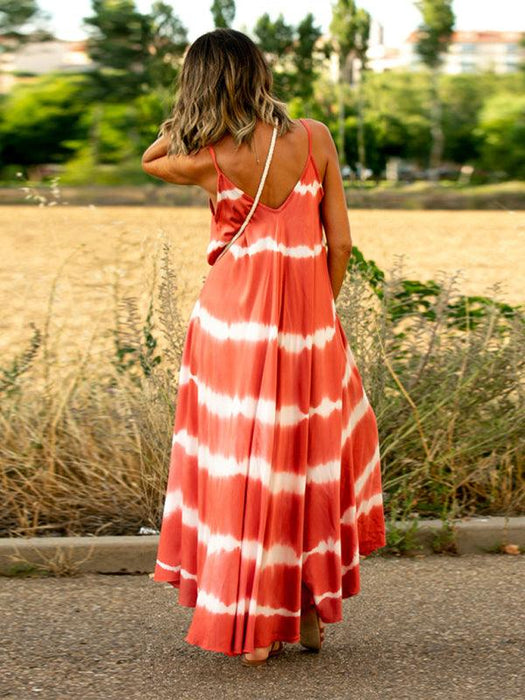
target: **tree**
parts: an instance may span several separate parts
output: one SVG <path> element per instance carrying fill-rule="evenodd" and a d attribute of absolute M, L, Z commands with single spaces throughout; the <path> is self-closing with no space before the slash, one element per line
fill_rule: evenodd
<path fill-rule="evenodd" d="M 368 48 L 370 25 L 370 15 L 363 9 L 358 9 L 354 0 L 338 0 L 333 7 L 332 19 L 330 25 L 330 31 L 335 43 L 339 59 L 338 84 L 338 149 L 341 165 L 345 160 L 345 150 L 344 141 L 345 125 L 344 84 L 355 85 L 355 59 L 360 61 L 361 75 L 366 66 L 366 55 Z M 362 105 L 360 91 L 358 106 L 360 112 L 358 133 L 359 155 L 362 171 L 365 165 Z"/>
<path fill-rule="evenodd" d="M 298 97 L 308 106 L 312 99 L 314 91 L 314 84 L 318 74 L 316 69 L 318 61 L 315 56 L 315 50 L 316 44 L 322 33 L 321 28 L 314 25 L 314 16 L 309 12 L 304 19 L 298 25 L 296 31 L 295 49 L 293 59 L 295 67 L 294 94 Z"/>
<path fill-rule="evenodd" d="M 480 159 L 481 166 L 493 172 L 500 172 L 511 178 L 525 178 L 525 98 L 524 94 L 500 93 L 486 100 L 480 112 L 476 132 L 482 139 Z"/>
<path fill-rule="evenodd" d="M 97 66 L 92 74 L 95 98 L 117 101 L 133 99 L 157 86 L 169 88 L 177 74 L 178 61 L 187 45 L 186 29 L 174 14 L 171 6 L 163 2 L 154 2 L 150 14 L 143 14 L 138 11 L 133 0 L 93 0 L 93 15 L 83 20 L 89 28 L 88 53 Z"/>
<path fill-rule="evenodd" d="M 481 141 L 479 135 L 474 127 L 478 120 L 478 115 L 485 101 L 491 94 L 494 88 L 493 83 L 499 84 L 501 77 L 488 72 L 483 74 L 470 74 L 442 75 L 440 83 L 440 96 L 442 108 L 442 116 L 441 120 L 444 138 L 442 158 L 447 162 L 451 161 L 460 164 L 473 164 L 478 158 Z"/>
<path fill-rule="evenodd" d="M 74 150 L 64 142 L 69 140 L 85 138 L 87 134 L 80 124 L 80 118 L 85 113 L 88 103 L 86 96 L 86 77 L 82 75 L 67 75 L 48 74 L 37 79 L 34 83 L 16 86 L 6 97 L 0 119 L 0 144 L 1 160 L 5 163 L 15 163 L 19 165 L 30 165 L 53 162 L 63 162 Z"/>
<path fill-rule="evenodd" d="M 167 2 L 155 1 L 148 15 L 138 11 L 133 0 L 93 0 L 93 15 L 83 20 L 90 29 L 90 36 L 88 40 L 88 52 L 97 66 L 91 74 L 91 95 L 93 102 L 89 124 L 89 147 L 93 162 L 97 164 L 104 156 L 102 128 L 107 123 L 106 112 L 109 108 L 108 103 L 131 102 L 141 95 L 146 95 L 156 89 L 166 90 L 171 87 L 178 73 L 179 61 L 188 43 L 186 30 Z M 129 121 L 121 120 L 121 124 L 127 124 L 126 138 L 131 142 L 137 142 L 137 127 Z"/>
<path fill-rule="evenodd" d="M 411 71 L 388 71 L 384 73 L 370 72 L 363 86 L 367 108 L 365 123 L 373 124 L 376 137 L 376 146 L 382 152 L 379 156 L 371 152 L 371 143 L 367 142 L 367 167 L 372 167 L 371 163 L 382 161 L 384 167 L 387 157 L 398 157 L 413 161 L 423 168 L 428 159 L 430 139 L 430 126 L 428 116 L 424 108 L 426 81 L 423 73 Z"/>
<path fill-rule="evenodd" d="M 9 35 L 17 37 L 22 37 L 21 31 L 27 24 L 32 19 L 39 13 L 39 9 L 36 0 L 0 0 L 0 33 L 3 35 Z"/>
<path fill-rule="evenodd" d="M 160 86 L 166 88 L 171 87 L 178 73 L 179 62 L 188 44 L 187 30 L 178 17 L 174 14 L 173 7 L 161 1 L 153 2 L 150 16 L 150 24 L 149 28 L 150 38 L 147 63 L 147 82 L 150 87 Z"/>
<path fill-rule="evenodd" d="M 96 63 L 96 68 L 92 73 L 95 97 L 99 99 L 105 99 L 109 97 L 115 101 L 131 99 L 143 92 L 147 83 L 148 49 L 150 38 L 150 18 L 138 12 L 133 0 L 92 0 L 93 16 L 83 19 L 89 30 L 88 51 L 90 58 Z"/>
<path fill-rule="evenodd" d="M 274 79 L 274 89 L 279 98 L 288 102 L 294 99 L 299 99 L 308 108 L 313 96 L 314 83 L 318 76 L 317 65 L 319 61 L 316 55 L 316 44 L 322 33 L 320 27 L 315 26 L 313 14 L 309 13 L 296 27 L 285 22 L 282 14 L 273 22 L 267 12 L 257 20 L 254 30 L 257 44 L 264 53 L 273 73 Z"/>
<path fill-rule="evenodd" d="M 430 87 L 430 94 L 431 106 L 430 110 L 432 143 L 430 158 L 431 177 L 435 180 L 439 178 L 438 169 L 441 161 L 444 145 L 444 140 L 442 124 L 442 108 L 439 90 L 439 75 L 444 56 L 448 50 L 454 28 L 455 18 L 452 8 L 452 0 L 417 0 L 416 5 L 421 13 L 423 21 L 418 30 L 418 38 L 416 46 L 416 51 L 425 65 L 429 68 L 431 80 Z"/>
<path fill-rule="evenodd" d="M 525 74 L 525 56 L 520 62 L 518 66 L 518 70 L 523 74 Z M 519 49 L 520 47 L 522 54 L 525 49 L 525 35 L 523 35 L 518 43 Z"/>
<path fill-rule="evenodd" d="M 359 62 L 359 76 L 357 82 L 358 127 L 358 150 L 360 169 L 360 177 L 364 180 L 364 170 L 367 165 L 366 158 L 364 131 L 363 83 L 365 79 L 367 67 L 367 54 L 369 45 L 369 41 L 371 18 L 367 10 L 357 9 L 355 20 L 356 25 L 355 44 L 354 50 L 356 57 Z"/>
<path fill-rule="evenodd" d="M 232 26 L 236 11 L 235 0 L 214 0 L 214 1 L 210 9 L 213 19 L 215 28 L 228 28 Z"/>
<path fill-rule="evenodd" d="M 286 101 L 293 96 L 294 77 L 295 73 L 293 60 L 294 42 L 294 31 L 293 26 L 286 23 L 281 12 L 276 21 L 272 21 L 268 13 L 264 13 L 256 22 L 254 32 L 258 46 L 264 53 L 274 75 L 274 89 L 277 96 L 281 99 Z"/>
<path fill-rule="evenodd" d="M 0 46 L 0 51 L 12 50 L 29 41 L 46 41 L 54 38 L 52 33 L 48 31 L 42 23 L 49 19 L 49 15 L 41 10 L 35 0 L 0 0 L 0 34 L 9 41 Z M 38 26 L 34 23 L 38 21 Z"/>

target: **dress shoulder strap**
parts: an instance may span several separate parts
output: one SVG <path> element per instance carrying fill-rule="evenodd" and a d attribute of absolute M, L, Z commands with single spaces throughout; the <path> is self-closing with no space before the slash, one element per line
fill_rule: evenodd
<path fill-rule="evenodd" d="M 311 131 L 310 127 L 307 122 L 304 118 L 300 118 L 301 123 L 302 123 L 306 130 L 308 135 L 308 155 L 311 156 L 312 154 L 312 142 Z"/>
<path fill-rule="evenodd" d="M 208 145 L 207 147 L 211 155 L 217 173 L 221 173 L 221 171 L 218 165 L 216 157 L 215 150 L 212 145 Z"/>

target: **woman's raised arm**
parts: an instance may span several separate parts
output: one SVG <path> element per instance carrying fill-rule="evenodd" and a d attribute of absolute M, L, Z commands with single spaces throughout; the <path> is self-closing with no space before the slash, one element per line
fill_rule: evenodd
<path fill-rule="evenodd" d="M 152 144 L 147 148 L 142 157 L 141 165 L 145 172 L 155 177 L 174 184 L 187 185 L 198 184 L 200 179 L 202 168 L 202 163 L 201 159 L 194 155 L 167 155 L 169 139 L 167 136 L 161 136 Z"/>

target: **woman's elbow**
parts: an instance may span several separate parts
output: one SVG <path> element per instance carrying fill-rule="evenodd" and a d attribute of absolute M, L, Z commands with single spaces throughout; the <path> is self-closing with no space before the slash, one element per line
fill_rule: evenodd
<path fill-rule="evenodd" d="M 149 174 L 151 174 L 152 166 L 153 161 L 148 158 L 147 153 L 146 151 L 142 156 L 141 163 L 142 170 Z"/>
<path fill-rule="evenodd" d="M 141 161 L 141 165 L 144 172 L 149 175 L 158 179 L 162 180 L 166 179 L 166 174 L 161 166 L 159 168 L 159 163 L 154 160 L 150 160 L 143 157 Z"/>
<path fill-rule="evenodd" d="M 352 253 L 353 247 L 352 239 L 350 237 L 342 239 L 335 241 L 327 241 L 327 244 L 330 251 L 337 255 L 350 257 Z"/>

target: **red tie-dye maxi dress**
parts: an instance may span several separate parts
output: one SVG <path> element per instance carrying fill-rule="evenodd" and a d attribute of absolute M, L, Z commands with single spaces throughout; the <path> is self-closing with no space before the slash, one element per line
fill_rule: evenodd
<path fill-rule="evenodd" d="M 195 608 L 185 641 L 205 649 L 235 655 L 268 645 L 274 640 L 299 641 L 302 584 L 308 588 L 324 623 L 342 620 L 342 599 L 360 592 L 359 558 L 386 544 L 377 424 L 335 307 L 319 209 L 324 190 L 311 151 L 311 133 L 307 121 L 300 120 L 308 131 L 309 153 L 298 183 L 278 209 L 259 203 L 245 231 L 214 265 L 217 255 L 241 225 L 253 201 L 222 172 L 210 147 L 218 175 L 217 204 L 213 212 L 207 262 L 212 266 L 190 316 L 181 363 L 168 484 L 153 579 L 179 588 L 178 604 Z"/>

